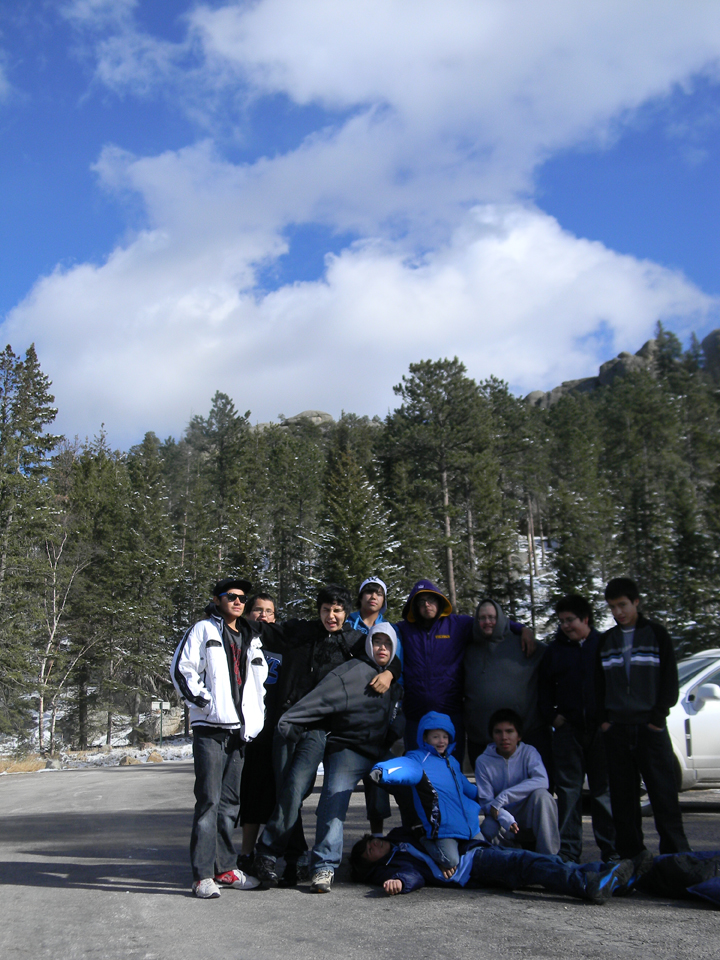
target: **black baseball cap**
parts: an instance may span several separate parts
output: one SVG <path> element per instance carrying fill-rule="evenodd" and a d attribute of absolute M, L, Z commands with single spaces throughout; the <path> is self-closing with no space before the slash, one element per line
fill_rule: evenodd
<path fill-rule="evenodd" d="M 252 589 L 252 584 L 247 580 L 236 578 L 225 578 L 218 581 L 213 588 L 213 596 L 219 597 L 230 589 L 235 588 L 242 590 L 247 595 Z"/>

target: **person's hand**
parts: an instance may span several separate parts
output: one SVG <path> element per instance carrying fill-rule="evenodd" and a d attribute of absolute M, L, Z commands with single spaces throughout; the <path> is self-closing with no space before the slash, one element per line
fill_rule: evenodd
<path fill-rule="evenodd" d="M 390 687 L 393 680 L 393 675 L 391 671 L 386 670 L 377 675 L 369 684 L 370 688 L 379 694 L 384 694 Z"/>
<path fill-rule="evenodd" d="M 491 807 L 490 811 L 490 815 L 493 819 L 498 820 L 499 818 L 499 809 L 494 807 Z"/>
<path fill-rule="evenodd" d="M 398 879 L 389 879 L 384 882 L 383 887 L 386 894 L 391 896 L 401 894 L 403 886 L 402 881 Z"/>
<path fill-rule="evenodd" d="M 553 721 L 553 727 L 558 728 L 565 724 L 566 720 L 562 715 L 558 714 Z"/>
<path fill-rule="evenodd" d="M 604 722 L 606 723 L 601 724 L 600 729 L 602 733 L 607 732 L 610 728 L 612 723 L 608 722 Z"/>
<path fill-rule="evenodd" d="M 662 732 L 664 728 L 656 726 L 650 723 L 646 724 L 650 730 L 656 732 Z"/>
<path fill-rule="evenodd" d="M 517 835 L 518 834 L 520 829 L 518 824 L 517 822 L 513 822 L 508 829 L 510 830 L 510 832 Z"/>
<path fill-rule="evenodd" d="M 523 627 L 521 633 L 521 645 L 526 658 L 532 657 L 536 649 L 536 640 L 534 631 L 531 628 Z"/>
<path fill-rule="evenodd" d="M 444 879 L 449 880 L 453 876 L 457 869 L 458 868 L 454 866 L 442 871 Z"/>

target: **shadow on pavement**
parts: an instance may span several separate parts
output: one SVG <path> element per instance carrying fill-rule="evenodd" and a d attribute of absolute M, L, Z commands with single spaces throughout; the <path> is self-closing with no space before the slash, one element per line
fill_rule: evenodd
<path fill-rule="evenodd" d="M 137 893 L 147 895 L 190 896 L 190 883 L 169 882 L 167 878 L 179 875 L 177 870 L 167 863 L 161 870 L 157 864 L 134 864 L 130 866 L 103 863 L 81 864 L 57 860 L 45 861 L 0 861 L 0 885 L 47 887 Z M 186 867 L 182 874 L 190 874 Z"/>
<path fill-rule="evenodd" d="M 67 813 L 0 818 L 0 839 L 5 857 L 16 858 L 0 861 L 0 884 L 78 888 L 142 892 L 148 894 L 178 895 L 188 893 L 190 885 L 188 852 L 192 814 L 186 808 L 173 810 Z"/>

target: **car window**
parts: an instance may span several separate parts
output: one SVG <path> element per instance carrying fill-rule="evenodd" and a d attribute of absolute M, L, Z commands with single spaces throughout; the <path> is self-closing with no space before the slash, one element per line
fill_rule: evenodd
<path fill-rule="evenodd" d="M 683 661 L 678 664 L 678 673 L 679 683 L 683 684 L 690 680 L 699 673 L 717 661 L 716 657 L 711 658 L 701 658 Z M 714 681 L 706 680 L 705 682 L 718 682 Z M 720 672 L 716 675 L 720 676 Z"/>

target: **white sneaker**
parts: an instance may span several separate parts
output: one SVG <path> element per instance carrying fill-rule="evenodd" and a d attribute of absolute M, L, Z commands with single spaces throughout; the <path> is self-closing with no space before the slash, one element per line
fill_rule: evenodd
<path fill-rule="evenodd" d="M 229 887 L 243 890 L 254 889 L 260 886 L 260 880 L 246 874 L 242 871 L 238 869 L 233 869 L 219 875 L 215 875 L 214 882 L 222 887 Z"/>
<path fill-rule="evenodd" d="M 331 892 L 334 876 L 333 870 L 319 870 L 314 873 L 311 880 L 311 892 L 316 893 L 324 893 Z"/>
<path fill-rule="evenodd" d="M 192 890 L 196 897 L 203 899 L 220 898 L 220 891 L 214 879 L 212 878 L 206 878 L 192 883 Z"/>

